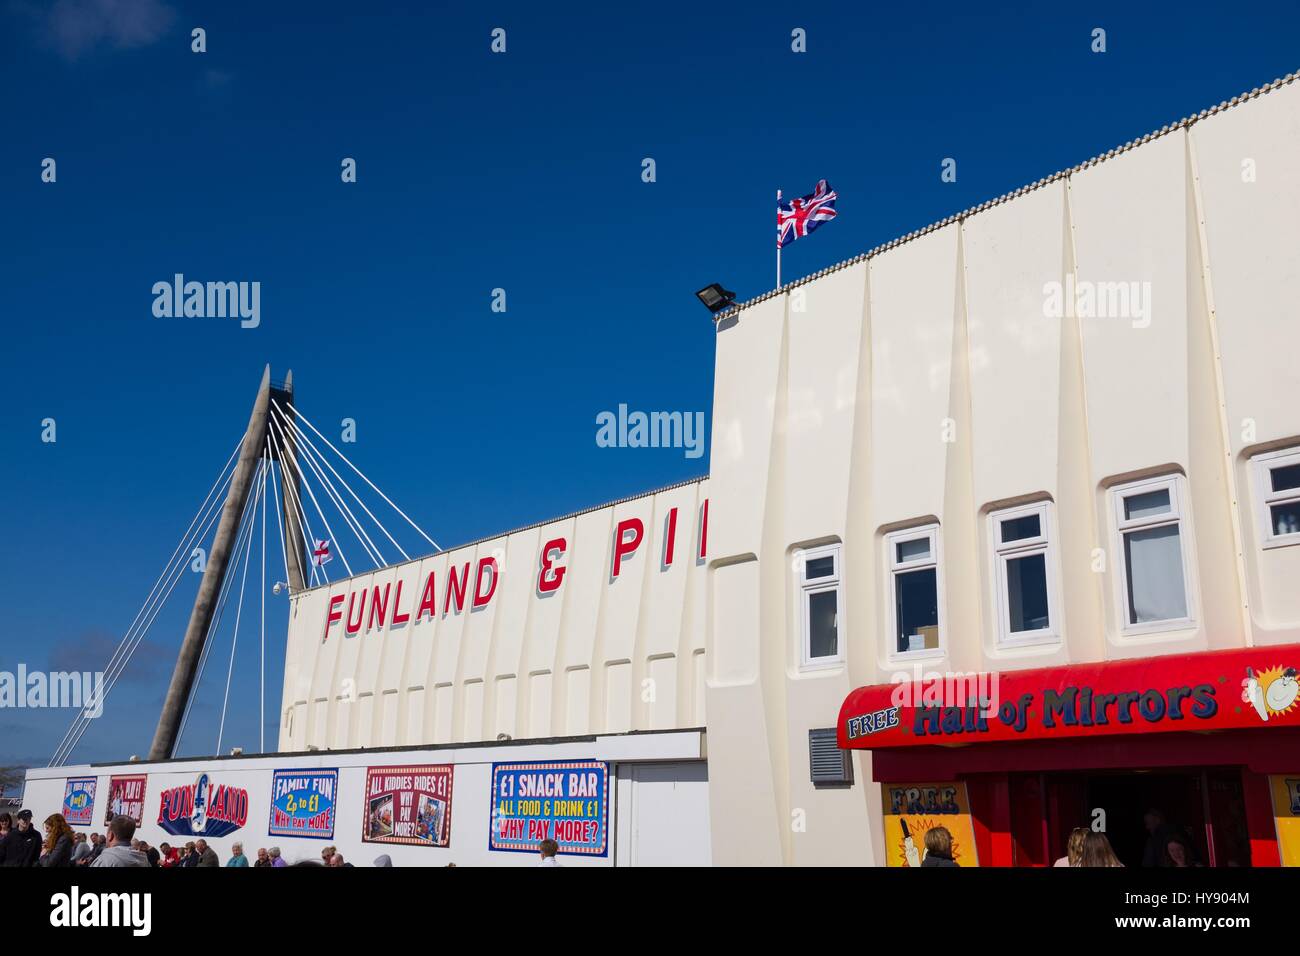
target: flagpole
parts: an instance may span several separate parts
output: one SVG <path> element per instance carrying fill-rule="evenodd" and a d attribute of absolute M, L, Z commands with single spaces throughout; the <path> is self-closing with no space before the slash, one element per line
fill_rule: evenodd
<path fill-rule="evenodd" d="M 776 287 L 778 290 L 781 286 L 781 249 L 780 234 L 778 229 L 778 240 L 776 254 Z M 779 188 L 776 194 L 778 205 L 778 227 L 779 225 L 779 210 L 782 194 Z"/>

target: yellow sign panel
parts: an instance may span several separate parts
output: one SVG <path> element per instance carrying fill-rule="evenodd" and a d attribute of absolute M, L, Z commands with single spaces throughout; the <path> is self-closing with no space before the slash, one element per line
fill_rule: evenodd
<path fill-rule="evenodd" d="M 1300 865 L 1300 774 L 1269 776 L 1276 828 L 1282 865 L 1290 867 Z"/>
<path fill-rule="evenodd" d="M 886 862 L 891 867 L 919 867 L 926 855 L 925 836 L 931 828 L 940 827 L 947 829 L 951 836 L 953 861 L 960 866 L 979 866 L 966 786 L 964 782 L 912 784 L 883 784 L 883 810 Z"/>

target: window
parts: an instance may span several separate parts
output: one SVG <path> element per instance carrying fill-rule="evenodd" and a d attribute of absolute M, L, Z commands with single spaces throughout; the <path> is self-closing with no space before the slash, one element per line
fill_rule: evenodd
<path fill-rule="evenodd" d="M 1252 461 L 1255 472 L 1257 511 L 1258 510 L 1262 547 L 1269 548 L 1300 544 L 1300 452 L 1292 448 L 1256 456 Z"/>
<path fill-rule="evenodd" d="M 940 648 L 939 578 L 938 555 L 938 525 L 892 533 L 886 536 L 891 583 L 892 623 L 895 653 L 938 652 Z"/>
<path fill-rule="evenodd" d="M 1125 630 L 1131 632 L 1168 629 L 1191 624 L 1189 604 L 1181 502 L 1182 477 L 1172 476 L 1123 485 L 1112 490 L 1119 539 L 1120 575 Z"/>
<path fill-rule="evenodd" d="M 995 607 L 998 615 L 1000 641 L 1004 643 L 1036 643 L 1055 638 L 1054 564 L 1050 543 L 1049 501 L 990 513 L 990 537 L 994 555 Z"/>
<path fill-rule="evenodd" d="M 838 663 L 843 660 L 838 633 L 842 599 L 840 565 L 841 547 L 837 544 L 803 551 L 799 576 L 803 639 L 802 664 L 806 666 L 821 666 Z"/>

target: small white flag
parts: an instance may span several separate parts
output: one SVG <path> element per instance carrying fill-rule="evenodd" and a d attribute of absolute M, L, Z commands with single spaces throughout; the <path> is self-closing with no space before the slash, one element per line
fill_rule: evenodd
<path fill-rule="evenodd" d="M 330 543 L 328 539 L 320 539 L 315 541 L 315 547 L 312 556 L 312 565 L 316 567 L 320 567 L 332 560 L 332 555 L 330 552 Z"/>

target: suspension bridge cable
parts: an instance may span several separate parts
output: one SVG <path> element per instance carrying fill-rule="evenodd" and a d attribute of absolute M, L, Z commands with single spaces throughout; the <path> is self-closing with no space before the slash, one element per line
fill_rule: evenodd
<path fill-rule="evenodd" d="M 442 550 L 438 544 L 430 537 L 363 473 L 317 429 L 315 425 L 295 405 L 290 407 L 296 417 L 300 419 L 332 450 L 400 515 L 438 551 Z"/>
<path fill-rule="evenodd" d="M 275 432 L 268 425 L 268 440 L 273 442 L 279 464 L 280 483 L 283 488 L 284 507 L 292 510 L 293 517 L 301 532 L 314 542 L 314 533 L 306 519 L 305 511 L 301 507 L 295 488 L 296 481 L 291 481 L 293 474 L 292 462 L 287 470 L 285 453 Z M 314 586 L 316 582 L 316 567 L 312 563 L 308 586 Z M 288 576 L 287 555 L 287 542 L 285 542 L 285 560 L 286 580 Z"/>
<path fill-rule="evenodd" d="M 370 510 L 365 503 L 351 486 L 338 472 L 311 440 L 309 436 L 294 422 L 288 418 L 278 404 L 273 401 L 282 418 L 306 447 L 327 467 L 347 490 L 370 518 L 379 528 L 402 556 L 404 560 L 410 560 L 410 556 L 389 532 L 385 526 Z"/>
<path fill-rule="evenodd" d="M 215 756 L 220 756 L 226 715 L 228 710 L 229 693 L 233 675 L 233 665 L 236 655 L 239 631 L 242 618 L 242 607 L 245 595 L 248 569 L 252 548 L 253 535 L 251 531 L 246 538 L 243 559 L 243 568 L 232 638 L 232 644 L 224 693 Z M 252 505 L 252 520 L 255 525 L 262 488 L 261 482 L 266 464 L 263 460 L 253 481 L 256 488 Z"/>
<path fill-rule="evenodd" d="M 197 532 L 192 534 L 196 521 L 192 521 L 181 543 L 173 553 L 162 575 L 122 640 L 105 670 L 98 706 L 101 711 L 107 697 L 179 582 L 186 563 L 184 551 L 197 540 L 202 540 L 215 519 L 216 512 L 208 504 L 215 490 L 228 484 L 232 475 L 221 480 L 234 457 L 233 453 L 213 488 L 209 492 L 195 520 L 203 520 Z M 87 730 L 91 719 L 84 707 L 76 716 L 52 757 L 49 765 L 54 767 L 65 760 Z M 142 615 L 147 616 L 147 620 L 140 624 Z M 158 593 L 159 582 L 165 590 Z M 209 512 L 206 518 L 202 517 L 205 510 Z"/>
<path fill-rule="evenodd" d="M 286 502 L 291 498 L 296 513 L 314 546 L 316 539 L 297 488 L 298 481 L 292 479 L 295 473 L 301 477 L 301 472 L 293 459 L 289 458 L 290 472 L 286 478 L 284 466 L 286 450 L 278 434 L 272 429 L 280 459 L 282 481 Z M 329 577 L 322 564 L 312 560 L 310 564 L 311 570 L 311 583 L 315 586 L 318 573 L 329 584 Z"/>
<path fill-rule="evenodd" d="M 235 450 L 230 455 L 190 523 L 152 587 L 130 626 L 126 630 L 104 669 L 105 680 L 100 690 L 98 706 L 103 709 L 104 700 L 116 679 L 114 675 L 125 667 L 139 642 L 132 637 L 141 620 L 147 617 L 152 606 L 165 604 L 175 587 L 174 580 L 170 588 L 166 585 L 180 557 L 182 567 L 186 560 L 181 556 L 194 539 L 194 525 L 200 523 L 213 495 L 231 481 L 226 475 L 240 447 L 235 444 Z M 56 766 L 69 751 L 68 740 L 77 735 L 78 727 L 90 720 L 84 707 L 74 717 L 49 762 L 49 766 Z M 197 535 L 202 536 L 206 527 L 201 527 Z M 150 624 L 156 614 L 149 618 Z M 165 593 L 160 592 L 160 587 L 165 589 Z"/>
<path fill-rule="evenodd" d="M 290 574 L 288 569 L 287 550 L 283 525 L 281 518 L 282 513 L 279 493 L 277 489 L 277 478 L 280 472 L 272 469 L 270 482 L 272 491 L 275 496 L 275 513 L 277 517 L 276 526 L 279 533 L 279 537 L 284 565 L 286 586 L 289 582 Z M 268 462 L 272 462 L 272 447 L 268 430 L 266 449 Z"/>
<path fill-rule="evenodd" d="M 297 463 L 296 456 L 291 453 L 290 459 L 303 477 L 303 485 L 325 527 L 330 539 L 338 548 L 339 556 L 349 576 L 353 573 L 342 548 L 341 543 L 334 534 L 331 527 L 312 490 L 310 484 L 306 479 Z M 278 431 L 280 426 L 273 416 L 268 419 Z M 282 436 L 282 447 L 287 448 L 288 440 Z"/>
<path fill-rule="evenodd" d="M 269 458 L 264 461 L 261 492 L 262 506 L 261 568 L 260 650 L 259 681 L 259 753 L 265 753 L 265 689 L 266 583 L 266 488 L 271 462 Z"/>
<path fill-rule="evenodd" d="M 184 562 L 183 554 L 188 544 L 192 544 L 194 527 L 202 521 L 202 516 L 208 511 L 210 501 L 214 507 L 219 498 L 214 498 L 214 494 L 225 488 L 233 477 L 233 469 L 227 477 L 226 472 L 234 461 L 239 449 L 238 443 L 234 450 L 208 493 L 199 509 L 165 567 L 164 572 L 156 582 L 149 596 L 119 644 L 117 650 L 105 669 L 105 673 L 111 671 L 127 645 L 132 632 L 140 620 L 145 616 L 159 586 L 178 557 Z"/>
<path fill-rule="evenodd" d="M 226 573 L 218 598 L 218 606 L 217 611 L 206 632 L 197 674 L 191 688 L 182 717 L 173 749 L 173 754 L 177 752 L 197 695 L 197 690 L 201 683 L 214 641 L 213 638 L 219 631 L 233 582 L 233 575 Z M 250 534 L 248 516 L 252 500 L 251 495 L 244 507 L 238 527 L 236 542 L 230 553 L 236 563 L 245 538 Z"/>
<path fill-rule="evenodd" d="M 387 563 L 358 520 L 316 462 L 311 449 L 300 446 L 303 458 L 320 481 L 331 502 L 342 515 L 349 528 L 376 567 L 382 567 Z M 281 424 L 287 431 L 293 426 L 281 416 Z"/>
<path fill-rule="evenodd" d="M 349 577 L 353 575 L 353 573 L 340 541 L 334 533 L 326 515 L 315 495 L 307 475 L 302 470 L 298 460 L 297 451 L 290 454 L 303 479 L 302 484 L 321 520 L 330 539 L 337 548 L 339 556 Z M 272 416 L 270 420 L 274 423 L 276 428 L 280 430 L 286 447 L 288 446 L 287 432 L 280 428 L 278 421 Z"/>

